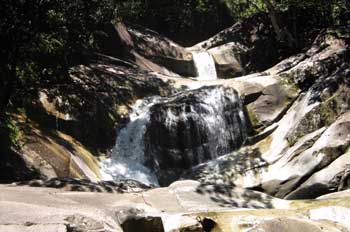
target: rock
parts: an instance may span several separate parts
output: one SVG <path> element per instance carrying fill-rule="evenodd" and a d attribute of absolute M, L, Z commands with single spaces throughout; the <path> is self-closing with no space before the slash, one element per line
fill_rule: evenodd
<path fill-rule="evenodd" d="M 66 104 L 58 108 L 69 115 L 76 120 L 66 122 L 58 120 L 58 127 L 62 130 L 67 131 L 75 138 L 84 144 L 90 147 L 98 147 L 99 150 L 108 149 L 115 144 L 116 133 L 117 129 L 124 125 L 127 120 L 128 114 L 119 114 L 121 106 L 130 109 L 130 105 L 137 99 L 152 95 L 167 95 L 172 92 L 171 88 L 154 74 L 146 71 L 143 71 L 130 64 L 114 58 L 98 55 L 89 59 L 87 64 L 74 67 L 70 70 L 71 78 L 69 81 L 69 87 L 54 89 L 50 90 L 51 94 L 57 93 Z"/>
<path fill-rule="evenodd" d="M 210 87 L 203 87 L 197 90 L 184 92 L 167 99 L 163 99 L 160 103 L 153 105 L 150 109 L 150 121 L 146 128 L 145 137 L 146 150 L 145 153 L 145 165 L 155 172 L 159 179 L 161 184 L 166 184 L 174 181 L 181 172 L 196 165 L 238 148 L 244 143 L 246 136 L 246 126 L 245 117 L 240 99 L 235 90 L 230 88 L 212 86 Z"/>
<path fill-rule="evenodd" d="M 188 51 L 203 50 L 207 50 L 213 55 L 217 65 L 219 77 L 228 78 L 239 76 L 245 73 L 250 73 L 264 70 L 277 63 L 280 56 L 278 46 L 279 42 L 275 40 L 274 33 L 270 25 L 269 17 L 265 14 L 259 14 L 245 20 L 238 22 L 232 26 L 218 33 L 212 37 L 189 48 L 187 48 Z"/>
<path fill-rule="evenodd" d="M 18 122 L 23 131 L 23 145 L 20 151 L 20 154 L 28 167 L 36 170 L 40 174 L 41 178 L 69 177 L 76 178 L 85 178 L 94 181 L 100 180 L 100 174 L 98 161 L 86 147 L 70 136 L 61 132 L 52 133 L 42 130 L 35 121 L 28 118 L 23 114 L 22 117 L 18 118 Z"/>
<path fill-rule="evenodd" d="M 247 112 L 252 125 L 255 130 L 251 133 L 246 146 L 237 151 L 200 165 L 185 174 L 185 178 L 194 178 L 203 182 L 235 184 L 242 187 L 255 189 L 278 197 L 297 198 L 313 198 L 330 192 L 348 188 L 346 153 L 349 145 L 347 118 L 350 110 L 349 91 L 349 80 L 350 69 L 347 64 L 348 50 L 346 43 L 339 35 L 328 31 L 320 35 L 315 41 L 313 47 L 305 53 L 297 55 L 283 61 L 272 68 L 262 73 L 236 78 L 232 80 L 220 80 L 220 84 L 234 86 L 243 95 L 246 88 L 249 94 L 246 101 Z"/>
<path fill-rule="evenodd" d="M 64 220 L 69 224 L 65 227 L 67 227 L 67 231 L 79 232 L 80 231 L 89 231 L 94 232 L 103 231 L 105 228 L 104 224 L 98 221 L 91 218 L 90 218 L 77 214 L 69 216 Z"/>
<path fill-rule="evenodd" d="M 222 78 L 231 78 L 236 76 L 240 76 L 244 75 L 246 71 L 242 65 L 246 63 L 247 57 L 247 50 L 249 49 L 240 44 L 234 42 L 230 42 L 219 46 L 215 47 L 208 50 L 208 51 L 213 57 L 216 64 L 217 75 Z"/>
<path fill-rule="evenodd" d="M 349 188 L 350 182 L 349 184 L 350 162 L 349 164 L 350 156 L 350 152 L 348 151 L 335 160 L 325 168 L 315 173 L 296 189 L 285 197 L 287 199 L 312 199 L 320 196 L 326 193 L 336 191 L 340 191 L 346 188 Z"/>
<path fill-rule="evenodd" d="M 198 180 L 202 183 L 223 184 L 231 184 L 241 186 L 248 186 L 252 185 L 247 177 L 248 170 L 255 171 L 258 167 L 260 172 L 269 165 L 265 160 L 261 158 L 261 154 L 258 149 L 245 148 L 232 153 L 221 156 L 215 159 L 202 164 L 197 165 L 182 175 L 182 179 L 193 179 Z"/>
<path fill-rule="evenodd" d="M 139 226 L 143 226 L 151 231 L 163 231 L 164 227 L 169 231 L 199 231 L 201 227 L 194 217 L 182 215 L 186 212 L 194 212 L 204 210 L 230 208 L 235 200 L 242 202 L 252 200 L 262 207 L 265 203 L 259 203 L 256 197 L 266 195 L 252 192 L 248 195 L 246 189 L 239 192 L 228 186 L 221 191 L 209 186 L 205 187 L 194 181 L 176 182 L 168 188 L 156 189 L 141 193 L 123 194 L 66 192 L 61 189 L 36 188 L 23 186 L 11 187 L 0 186 L 0 199 L 0 226 L 10 226 L 22 229 L 23 225 L 36 225 L 32 228 L 51 228 L 62 227 L 62 231 L 121 231 L 120 226 L 125 231 L 132 231 Z M 221 196 L 232 200 L 223 204 L 216 201 L 211 196 L 219 198 Z M 275 201 L 271 198 L 271 202 Z"/>
<path fill-rule="evenodd" d="M 254 227 L 245 231 L 254 232 L 277 232 L 281 231 L 288 232 L 298 232 L 300 231 L 317 232 L 327 231 L 332 232 L 338 232 L 342 231 L 339 227 L 339 229 L 334 226 L 330 226 L 323 223 L 316 222 L 309 220 L 304 219 L 282 218 L 276 218 L 272 219 L 266 219 L 259 222 L 256 222 L 257 225 L 253 226 Z"/>
<path fill-rule="evenodd" d="M 153 232 L 157 231 L 161 232 L 165 232 L 161 217 L 144 217 L 142 218 L 136 218 L 128 219 L 127 221 L 123 222 L 122 226 L 123 232 L 132 232 L 136 231 Z"/>
<path fill-rule="evenodd" d="M 180 214 L 174 214 L 176 215 L 172 215 L 164 216 L 162 217 L 164 225 L 164 229 L 165 231 L 174 232 L 201 232 L 206 231 L 202 223 L 198 219 L 193 217 Z"/>
<path fill-rule="evenodd" d="M 169 39 L 151 30 L 134 25 L 129 24 L 125 25 L 124 23 L 115 21 L 117 22 L 112 22 L 121 40 L 128 58 L 134 61 L 142 68 L 149 71 L 153 71 L 172 76 L 176 76 L 176 74 L 187 76 L 195 76 L 196 71 L 195 70 L 191 54 L 182 47 Z"/>
<path fill-rule="evenodd" d="M 345 190 L 337 192 L 336 192 L 323 195 L 317 198 L 318 199 L 327 199 L 340 198 L 349 197 L 350 195 L 350 190 Z"/>
<path fill-rule="evenodd" d="M 295 152 L 285 155 L 275 163 L 271 165 L 268 169 L 262 176 L 262 188 L 268 192 L 279 197 L 283 197 L 298 185 L 302 179 L 317 171 L 327 166 L 345 152 L 350 143 L 350 123 L 348 123 L 350 112 L 340 117 L 325 131 L 322 134 L 309 149 L 301 152 Z"/>
<path fill-rule="evenodd" d="M 290 69 L 280 74 L 282 77 L 294 82 L 299 88 L 303 89 L 307 89 L 317 80 L 325 78 L 329 76 L 341 66 L 348 58 L 348 50 L 344 41 L 336 36 L 330 31 L 326 31 L 318 36 L 311 47 L 304 55 L 300 54 L 293 59 L 288 61 L 295 65 Z M 287 63 L 282 62 L 270 71 L 273 73 L 282 68 Z"/>
<path fill-rule="evenodd" d="M 67 232 L 67 226 L 64 224 L 53 224 L 47 223 L 49 224 L 30 225 L 30 222 L 29 225 L 0 225 L 0 229 L 1 231 L 12 232 L 19 232 L 17 231 L 26 232 L 46 232 L 50 231 L 59 232 Z"/>
<path fill-rule="evenodd" d="M 211 231 L 258 231 L 294 231 L 298 229 L 302 231 L 345 231 L 350 228 L 348 222 L 349 212 L 349 197 L 323 200 L 295 201 L 278 200 L 261 193 L 230 186 L 214 185 L 204 185 L 194 181 L 182 181 L 173 184 L 167 188 L 160 188 L 141 193 L 114 194 L 104 193 L 65 192 L 61 189 L 39 188 L 20 186 L 0 186 L 0 228 L 6 231 L 93 231 L 135 231 L 142 226 L 142 231 Z M 249 209 L 232 207 L 253 207 Z"/>
<path fill-rule="evenodd" d="M 262 126 L 265 128 L 275 122 L 279 120 L 289 107 L 298 95 L 299 91 L 294 89 L 289 85 L 284 85 L 280 83 L 277 83 L 266 87 L 263 90 L 260 96 L 253 102 L 246 107 L 248 111 L 253 124 L 256 127 Z M 260 78 L 263 79 L 263 77 Z"/>
<path fill-rule="evenodd" d="M 20 186 L 43 187 L 60 189 L 64 189 L 66 191 L 92 192 L 120 193 L 142 192 L 150 189 L 154 186 L 149 186 L 141 183 L 135 180 L 121 180 L 117 182 L 111 181 L 106 181 L 92 182 L 91 180 L 83 179 L 61 178 L 54 178 L 47 180 L 35 180 L 18 182 L 12 184 Z"/>
<path fill-rule="evenodd" d="M 348 228 L 349 228 L 350 224 L 348 220 L 348 215 L 349 217 L 350 210 L 348 207 L 330 206 L 328 207 L 324 207 L 316 209 L 311 209 L 310 212 L 310 218 L 313 220 L 324 220 L 333 221 L 338 223 Z"/>
<path fill-rule="evenodd" d="M 81 58 L 84 65 L 79 65 L 71 68 L 69 77 L 65 79 L 64 84 L 50 83 L 50 88 L 40 89 L 38 99 L 33 105 L 18 113 L 14 119 L 21 134 L 20 138 L 22 146 L 16 155 L 23 167 L 19 168 L 23 174 L 12 173 L 9 178 L 2 178 L 7 182 L 25 180 L 32 178 L 81 178 L 96 181 L 100 179 L 99 163 L 95 157 L 104 153 L 114 145 L 118 127 L 122 127 L 128 120 L 130 107 L 138 98 L 142 98 L 148 95 L 167 95 L 174 91 L 169 85 L 154 73 L 140 70 L 136 65 L 114 58 L 98 54 L 93 55 L 87 55 Z M 0 169 L 10 174 L 5 166 Z M 13 166 L 16 159 L 12 158 Z"/>

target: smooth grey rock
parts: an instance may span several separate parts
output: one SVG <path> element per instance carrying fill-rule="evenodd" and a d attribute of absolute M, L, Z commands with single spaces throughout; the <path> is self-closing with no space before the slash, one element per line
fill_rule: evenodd
<path fill-rule="evenodd" d="M 246 55 L 248 48 L 238 43 L 233 42 L 230 42 L 208 50 L 208 51 L 213 57 L 216 64 L 217 71 L 218 77 L 223 78 L 230 78 L 241 75 L 245 74 L 244 66 L 247 59 Z"/>
<path fill-rule="evenodd" d="M 262 188 L 276 196 L 283 197 L 296 187 L 300 182 L 304 178 L 319 170 L 324 168 L 344 153 L 350 144 L 350 112 L 342 115 L 325 131 L 322 134 L 309 149 L 300 152 L 293 152 L 280 158 L 278 161 L 270 165 L 268 169 L 262 174 Z"/>
<path fill-rule="evenodd" d="M 258 224 L 251 229 L 248 229 L 247 232 L 282 232 L 280 231 L 287 232 L 298 232 L 302 231 L 309 232 L 320 232 L 324 231 L 333 232 L 341 232 L 342 230 L 335 227 L 328 226 L 321 223 L 314 222 L 310 220 L 304 219 L 282 218 L 273 218 L 275 219 L 266 220 L 256 223 Z"/>
<path fill-rule="evenodd" d="M 348 151 L 342 155 L 325 168 L 319 171 L 314 174 L 309 178 L 295 190 L 287 195 L 284 199 L 312 199 L 331 192 L 336 191 L 340 191 L 346 188 L 349 188 L 350 160 L 350 152 Z"/>

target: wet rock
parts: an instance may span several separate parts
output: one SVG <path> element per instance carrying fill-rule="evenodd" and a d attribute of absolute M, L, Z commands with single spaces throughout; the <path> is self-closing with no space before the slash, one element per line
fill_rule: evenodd
<path fill-rule="evenodd" d="M 162 183 L 169 183 L 173 180 L 183 171 L 198 164 L 224 154 L 234 149 L 238 148 L 244 143 L 246 136 L 246 130 L 245 117 L 240 99 L 235 90 L 230 88 L 211 86 L 213 87 L 203 87 L 197 90 L 185 92 L 165 100 L 158 104 L 153 105 L 150 109 L 150 121 L 145 133 L 146 155 L 146 165 L 156 172 L 159 178 Z"/>

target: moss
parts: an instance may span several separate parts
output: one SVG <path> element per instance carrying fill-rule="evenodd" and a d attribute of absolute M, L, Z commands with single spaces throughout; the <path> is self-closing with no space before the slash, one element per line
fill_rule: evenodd
<path fill-rule="evenodd" d="M 287 87 L 287 96 L 295 96 L 299 94 L 301 90 L 298 87 L 294 82 L 293 79 L 293 73 L 291 72 L 289 73 L 283 73 L 279 74 L 279 78 L 280 77 L 278 80 L 280 85 Z"/>
<path fill-rule="evenodd" d="M 342 112 L 342 107 L 349 104 L 347 99 L 344 100 L 348 94 L 341 89 L 339 90 L 329 97 L 330 96 L 321 96 L 321 103 L 312 110 L 306 114 L 302 120 L 298 125 L 297 128 L 288 135 L 287 139 L 289 146 L 293 146 L 298 140 L 300 138 L 322 127 L 329 126 L 333 123 Z"/>
<path fill-rule="evenodd" d="M 261 127 L 261 125 L 260 121 L 255 113 L 248 104 L 247 109 L 247 111 L 250 122 L 254 129 L 259 129 L 257 128 Z"/>
<path fill-rule="evenodd" d="M 22 132 L 20 128 L 17 123 L 16 118 L 14 114 L 10 114 L 12 115 L 8 115 L 7 119 L 5 121 L 2 125 L 0 123 L 0 135 L 2 142 L 1 141 L 1 146 L 5 146 L 9 148 L 13 148 L 17 150 L 19 150 L 22 146 L 21 140 L 22 136 Z"/>

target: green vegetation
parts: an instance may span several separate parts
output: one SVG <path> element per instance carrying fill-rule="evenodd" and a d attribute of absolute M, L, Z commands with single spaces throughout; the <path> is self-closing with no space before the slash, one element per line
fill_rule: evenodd
<path fill-rule="evenodd" d="M 45 85 L 49 80 L 63 78 L 67 73 L 68 67 L 75 62 L 77 54 L 82 54 L 85 50 L 98 49 L 97 38 L 103 36 L 103 26 L 108 23 L 112 17 L 114 6 L 109 0 L 93 0 L 89 1 L 77 0 L 72 1 L 66 0 L 21 0 L 17 1 L 5 0 L 1 2 L 0 13 L 0 38 L 1 42 L 0 57 L 0 75 L 1 79 L 0 84 L 0 111 L 2 115 L 12 101 L 27 99 L 28 95 L 36 94 L 35 90 L 40 85 Z"/>
<path fill-rule="evenodd" d="M 277 15 L 279 23 L 289 27 L 292 34 L 300 33 L 300 26 L 308 26 L 308 29 L 317 29 L 312 27 L 324 27 L 339 24 L 344 24 L 349 22 L 349 1 L 337 0 L 312 0 L 308 1 L 300 0 L 134 0 L 132 1 L 124 1 L 118 5 L 118 12 L 120 16 L 129 21 L 151 28 L 185 44 L 201 40 L 231 25 L 235 22 L 252 16 L 258 13 L 269 11 L 268 4 L 272 7 L 275 12 L 285 12 Z"/>
<path fill-rule="evenodd" d="M 0 143 L 1 146 L 8 147 L 20 148 L 21 146 L 20 140 L 21 136 L 21 132 L 19 128 L 16 124 L 15 120 L 14 120 L 11 118 L 7 118 L 5 122 L 0 126 L 0 136 L 2 141 Z"/>
<path fill-rule="evenodd" d="M 58 84 L 67 76 L 69 67 L 77 63 L 82 63 L 81 54 L 93 51 L 100 51 L 104 49 L 106 42 L 111 36 L 109 29 L 111 19 L 117 17 L 155 30 L 187 45 L 208 37 L 239 20 L 252 16 L 257 13 L 268 12 L 276 30 L 276 35 L 289 41 L 293 39 L 307 38 L 304 33 L 312 33 L 318 29 L 338 24 L 344 24 L 349 23 L 349 2 L 342 0 L 312 0 L 308 1 L 294 0 L 153 0 L 88 0 L 2 0 L 0 11 L 0 121 L 4 121 L 6 109 L 12 105 L 20 105 L 26 102 L 31 102 L 32 96 L 36 96 L 38 87 L 47 85 Z"/>

